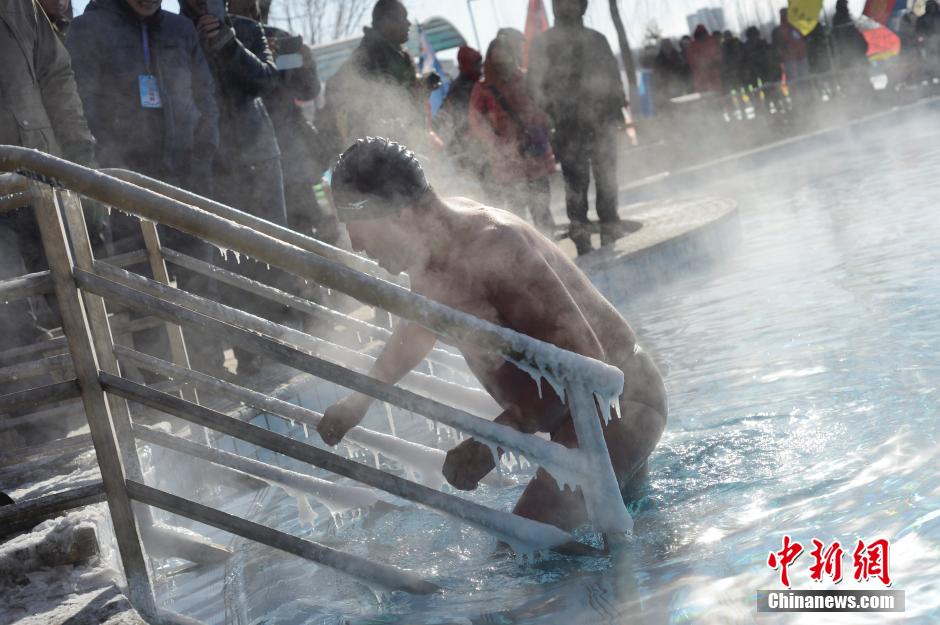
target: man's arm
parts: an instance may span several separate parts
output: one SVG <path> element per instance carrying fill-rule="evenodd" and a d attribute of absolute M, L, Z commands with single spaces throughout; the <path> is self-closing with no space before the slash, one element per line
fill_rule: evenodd
<path fill-rule="evenodd" d="M 421 326 L 409 322 L 401 325 L 393 332 L 386 345 L 369 371 L 369 376 L 386 383 L 395 384 L 421 362 L 434 346 L 437 340 L 435 335 Z M 327 409 L 317 428 L 322 439 L 329 445 L 337 445 L 348 431 L 360 423 L 374 400 L 372 397 L 359 393 L 353 393 Z"/>
<path fill-rule="evenodd" d="M 42 94 L 43 103 L 53 128 L 57 140 L 62 147 L 65 158 L 87 166 L 95 166 L 95 142 L 85 117 L 74 74 L 71 67 L 69 55 L 44 14 L 33 4 L 36 15 L 37 34 L 35 51 L 37 80 Z"/>
<path fill-rule="evenodd" d="M 563 282 L 542 254 L 534 250 L 523 234 L 507 228 L 496 235 L 491 252 L 480 255 L 490 261 L 484 277 L 489 283 L 488 295 L 491 303 L 501 315 L 507 327 L 564 349 L 600 360 L 604 358 L 604 351 L 596 335 Z M 525 433 L 555 430 L 569 415 L 568 409 L 544 382 L 541 390 L 522 372 L 508 363 L 500 381 L 502 401 L 509 405 L 494 421 Z M 489 446 L 470 438 L 448 452 L 443 469 L 444 476 L 453 487 L 464 490 L 474 490 L 481 479 L 495 467 L 495 459 Z"/>

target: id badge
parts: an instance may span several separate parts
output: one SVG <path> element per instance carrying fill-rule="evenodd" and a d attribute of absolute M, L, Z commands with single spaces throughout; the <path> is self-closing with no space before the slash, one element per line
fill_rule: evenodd
<path fill-rule="evenodd" d="M 162 108 L 162 103 L 158 83 L 156 77 L 152 75 L 139 75 L 139 88 L 141 105 L 145 108 L 156 109 Z"/>

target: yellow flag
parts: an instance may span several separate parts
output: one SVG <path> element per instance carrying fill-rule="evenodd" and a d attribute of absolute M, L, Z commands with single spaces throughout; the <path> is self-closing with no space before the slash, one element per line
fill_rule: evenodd
<path fill-rule="evenodd" d="M 815 28 L 819 21 L 819 17 L 822 7 L 822 0 L 789 0 L 788 15 L 789 22 L 805 36 L 806 36 Z"/>

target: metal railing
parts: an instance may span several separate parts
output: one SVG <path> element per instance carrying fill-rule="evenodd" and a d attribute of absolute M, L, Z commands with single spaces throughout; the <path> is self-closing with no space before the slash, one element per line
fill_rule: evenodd
<path fill-rule="evenodd" d="M 0 397 L 0 411 L 81 396 L 133 604 L 151 619 L 173 620 L 157 610 L 141 535 L 153 540 L 152 518 L 134 515 L 134 500 L 312 560 L 381 586 L 418 593 L 436 592 L 436 586 L 407 571 L 371 562 L 237 517 L 145 484 L 136 447 L 137 439 L 166 447 L 261 480 L 274 481 L 316 495 L 326 489 L 337 496 L 361 500 L 370 489 L 343 486 L 211 448 L 207 438 L 191 440 L 132 422 L 128 401 L 256 445 L 451 516 L 513 542 L 584 553 L 594 552 L 560 529 L 488 507 L 360 463 L 226 415 L 199 403 L 196 386 L 230 394 L 249 405 L 315 426 L 322 415 L 189 369 L 181 326 L 193 327 L 298 370 L 453 427 L 503 450 L 518 452 L 553 473 L 561 482 L 582 488 L 591 523 L 602 533 L 623 533 L 632 529 L 609 458 L 598 409 L 616 401 L 623 387 L 623 374 L 615 368 L 443 306 L 378 277 L 372 263 L 289 230 L 131 172 L 99 172 L 32 150 L 0 145 L 0 171 L 17 172 L 22 176 L 0 175 L 0 209 L 31 204 L 36 214 L 50 271 L 0 283 L 0 301 L 55 292 L 65 337 L 54 348 L 67 353 L 48 356 L 31 370 L 74 372 L 74 378 L 49 386 Z M 312 315 L 319 315 L 383 340 L 389 330 L 355 320 L 323 306 L 161 247 L 155 224 L 160 223 L 270 265 L 423 326 L 452 343 L 468 343 L 494 352 L 552 383 L 569 404 L 579 444 L 573 450 L 477 416 L 470 411 L 482 406 L 480 396 L 428 376 L 395 387 L 327 359 L 356 360 L 366 369 L 371 360 L 348 349 L 169 286 L 167 260 Z M 79 196 L 84 196 L 141 218 L 148 251 L 104 262 L 93 258 Z M 115 344 L 106 302 L 141 312 L 165 324 L 171 339 L 172 363 Z M 348 436 L 372 447 L 442 463 L 443 452 L 359 427 Z M 123 377 L 121 367 L 137 366 L 172 378 L 181 392 L 177 396 Z M 209 544 L 188 545 L 190 559 L 219 557 Z M 123 270 L 121 266 L 148 261 L 154 280 Z M 437 349 L 428 360 L 455 367 L 457 356 Z M 459 407 L 434 399 L 433 395 L 451 400 L 459 396 Z M 170 543 L 173 537 L 158 533 L 156 542 Z M 86 501 L 90 494 L 75 493 L 74 502 Z"/>

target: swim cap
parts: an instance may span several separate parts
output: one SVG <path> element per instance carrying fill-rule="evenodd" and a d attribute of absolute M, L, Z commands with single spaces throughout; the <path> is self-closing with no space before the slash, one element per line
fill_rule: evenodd
<path fill-rule="evenodd" d="M 342 154 L 333 169 L 331 181 L 332 194 L 339 218 L 344 221 L 387 217 L 399 215 L 403 209 L 420 199 L 430 188 L 422 168 L 414 154 L 402 145 L 384 138 L 369 137 L 359 140 Z"/>

